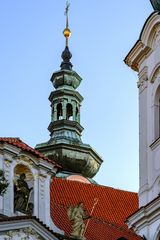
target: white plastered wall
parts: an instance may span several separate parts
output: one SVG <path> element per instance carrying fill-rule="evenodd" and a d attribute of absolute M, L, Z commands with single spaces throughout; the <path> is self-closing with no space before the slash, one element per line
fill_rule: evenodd
<path fill-rule="evenodd" d="M 157 13 L 153 13 L 148 19 L 144 26 L 139 41 L 135 45 L 127 57 L 126 63 L 138 71 L 139 81 L 138 79 L 139 97 L 139 180 L 140 178 L 139 187 L 139 210 L 134 214 L 128 218 L 127 223 L 129 227 L 134 229 L 136 233 L 147 238 L 147 240 L 159 240 L 160 228 L 160 196 L 159 198 L 160 190 L 160 139 L 156 128 L 159 123 L 156 119 L 158 115 L 155 115 L 156 104 L 155 103 L 155 98 L 157 90 L 160 86 L 160 15 Z"/>
<path fill-rule="evenodd" d="M 160 161 L 158 160 L 160 156 L 160 142 L 155 145 L 153 144 L 156 140 L 155 131 L 155 94 L 157 89 L 160 85 L 160 71 L 156 70 L 160 68 L 160 16 L 153 15 L 146 25 L 142 34 L 142 42 L 152 49 L 151 50 L 150 54 L 144 58 L 139 64 L 139 83 L 142 83 L 139 88 L 139 165 L 140 169 L 139 176 L 140 180 L 139 197 L 139 203 L 140 207 L 145 205 L 155 198 L 158 194 L 160 192 L 158 180 L 160 175 Z"/>
<path fill-rule="evenodd" d="M 21 165 L 26 166 L 31 172 L 34 177 L 34 181 L 33 185 L 34 191 L 34 211 L 33 215 L 39 219 L 51 229 L 56 232 L 63 233 L 62 231 L 55 226 L 51 218 L 50 213 L 50 184 L 52 176 L 55 172 L 54 165 L 43 160 L 32 156 L 26 153 L 22 153 L 20 149 L 9 145 L 4 147 L 7 148 L 7 154 L 0 152 L 0 169 L 4 170 L 5 176 L 9 183 L 7 190 L 3 197 L 0 197 L 0 213 L 9 216 L 25 215 L 22 213 L 14 211 L 14 170 L 16 166 Z"/>

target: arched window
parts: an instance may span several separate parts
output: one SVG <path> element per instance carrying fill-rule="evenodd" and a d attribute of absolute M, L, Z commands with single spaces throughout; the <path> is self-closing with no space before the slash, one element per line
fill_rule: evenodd
<path fill-rule="evenodd" d="M 59 120 L 63 119 L 62 105 L 60 102 L 57 106 L 57 120 Z"/>
<path fill-rule="evenodd" d="M 16 212 L 20 212 L 27 215 L 31 215 L 33 214 L 34 206 L 34 178 L 32 173 L 30 169 L 26 166 L 22 164 L 19 164 L 15 167 L 14 172 L 14 211 Z"/>
<path fill-rule="evenodd" d="M 160 136 L 160 85 L 157 89 L 155 96 L 154 109 L 154 121 L 155 129 L 154 127 L 155 135 L 155 140 L 159 138 Z"/>
<path fill-rule="evenodd" d="M 68 103 L 66 109 L 67 107 L 67 112 L 66 119 L 68 120 L 72 120 L 73 122 L 73 110 L 72 105 Z"/>

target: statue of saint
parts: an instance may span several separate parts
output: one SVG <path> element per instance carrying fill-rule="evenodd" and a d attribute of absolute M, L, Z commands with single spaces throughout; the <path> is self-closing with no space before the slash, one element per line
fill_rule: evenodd
<path fill-rule="evenodd" d="M 86 210 L 84 210 L 83 203 L 81 202 L 75 207 L 70 206 L 67 210 L 68 217 L 72 224 L 72 230 L 71 237 L 76 238 L 74 239 L 79 239 L 83 240 L 87 239 L 84 237 L 85 229 L 85 224 L 84 220 L 90 218 L 86 213 Z"/>
<path fill-rule="evenodd" d="M 26 176 L 25 173 L 22 173 L 19 178 L 14 185 L 14 209 L 15 211 L 19 211 L 25 213 L 29 212 L 28 211 L 28 207 L 29 203 L 30 194 L 33 188 L 29 188 L 29 187 L 26 181 L 25 180 Z"/>

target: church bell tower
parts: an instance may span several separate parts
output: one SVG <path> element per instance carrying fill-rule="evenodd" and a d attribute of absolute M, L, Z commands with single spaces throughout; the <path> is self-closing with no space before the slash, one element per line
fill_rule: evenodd
<path fill-rule="evenodd" d="M 51 81 L 55 89 L 51 93 L 49 97 L 49 101 L 51 102 L 51 121 L 48 128 L 50 132 L 50 138 L 48 142 L 42 143 L 37 145 L 36 149 L 41 152 L 49 158 L 62 166 L 62 172 L 59 174 L 64 177 L 73 176 L 80 176 L 86 178 L 92 178 L 97 173 L 102 162 L 101 158 L 88 144 L 84 144 L 81 139 L 81 135 L 83 128 L 80 123 L 80 109 L 83 98 L 77 90 L 82 80 L 80 76 L 73 70 L 73 66 L 71 62 L 72 55 L 69 49 L 68 42 L 71 32 L 69 28 L 68 14 L 69 8 L 69 4 L 67 4 L 66 9 L 66 27 L 63 32 L 65 39 L 65 48 L 61 55 L 62 59 L 62 62 L 60 66 L 60 70 L 53 73 Z"/>

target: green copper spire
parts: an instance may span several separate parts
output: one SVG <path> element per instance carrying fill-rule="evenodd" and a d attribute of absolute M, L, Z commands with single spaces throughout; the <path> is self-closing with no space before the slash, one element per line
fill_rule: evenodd
<path fill-rule="evenodd" d="M 72 70 L 72 62 L 71 64 L 70 60 L 72 57 L 72 55 L 70 51 L 69 50 L 68 44 L 68 40 L 71 35 L 71 32 L 69 28 L 69 19 L 68 14 L 70 5 L 68 1 L 66 3 L 65 16 L 66 14 L 66 27 L 63 32 L 63 34 L 66 40 L 65 50 L 63 51 L 61 56 L 63 60 L 63 63 L 62 61 L 60 68 L 61 66 L 62 71 L 63 69 Z"/>
<path fill-rule="evenodd" d="M 89 145 L 82 142 L 81 135 L 83 128 L 80 123 L 80 111 L 81 105 L 83 98 L 80 93 L 76 90 L 80 84 L 82 80 L 80 76 L 76 72 L 72 70 L 72 64 L 70 61 L 72 55 L 69 50 L 68 44 L 68 40 L 71 34 L 69 27 L 68 13 L 69 9 L 69 4 L 67 1 L 65 13 L 66 17 L 66 26 L 63 32 L 65 38 L 66 38 L 64 51 L 62 53 L 62 58 L 61 69 L 57 71 L 52 74 L 51 81 L 55 89 L 50 94 L 49 98 L 51 105 L 51 121 L 47 129 L 50 131 L 50 138 L 48 142 L 36 145 L 36 149 L 41 152 L 49 158 L 55 162 L 62 166 L 62 173 L 73 174 L 77 174 L 85 177 L 92 178 L 97 172 L 102 162 L 102 160 L 96 152 Z"/>
<path fill-rule="evenodd" d="M 66 27 L 63 32 L 64 36 L 66 39 L 66 46 L 68 46 L 68 40 L 71 35 L 71 32 L 69 28 L 69 19 L 68 14 L 70 5 L 68 1 L 66 3 L 65 16 L 66 14 Z"/>

